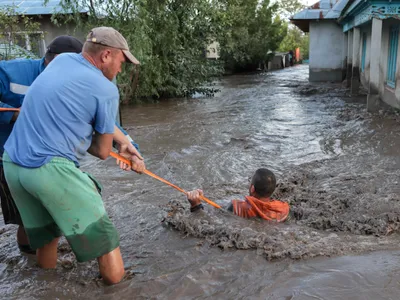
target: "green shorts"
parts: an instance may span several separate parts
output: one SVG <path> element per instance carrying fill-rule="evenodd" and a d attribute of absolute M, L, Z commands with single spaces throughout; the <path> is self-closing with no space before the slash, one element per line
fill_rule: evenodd
<path fill-rule="evenodd" d="M 32 248 L 35 249 L 43 247 L 57 237 L 64 235 L 68 241 L 79 262 L 87 261 L 101 256 L 110 252 L 119 246 L 119 236 L 114 226 L 106 213 L 100 193 L 101 187 L 94 178 L 78 169 L 72 161 L 59 157 L 54 158 L 46 164 L 38 168 L 25 168 L 12 163 L 6 151 L 3 156 L 3 162 L 6 179 L 15 202 L 19 211 Z"/>

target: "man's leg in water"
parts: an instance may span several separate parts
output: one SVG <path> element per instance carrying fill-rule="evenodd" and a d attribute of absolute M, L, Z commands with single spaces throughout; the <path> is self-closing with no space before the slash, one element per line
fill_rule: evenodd
<path fill-rule="evenodd" d="M 26 249 L 26 247 L 29 247 L 30 249 L 29 241 L 28 237 L 23 226 L 24 225 L 19 225 L 17 232 L 17 241 L 22 251 L 22 249 Z"/>
<path fill-rule="evenodd" d="M 51 269 L 56 268 L 57 262 L 57 249 L 59 238 L 55 238 L 49 243 L 40 248 L 38 248 L 36 253 L 38 265 L 42 268 L 47 269 Z"/>
<path fill-rule="evenodd" d="M 21 167 L 7 160 L 5 167 L 5 174 L 25 226 L 32 248 L 38 250 L 38 263 L 45 268 L 53 268 L 57 260 L 57 239 L 62 233 L 66 238 L 79 262 L 84 262 L 97 258 L 99 262 L 99 269 L 106 283 L 111 284 L 119 282 L 124 274 L 124 268 L 119 246 L 119 236 L 114 226 L 106 213 L 101 196 L 101 186 L 93 177 L 77 168 L 73 162 L 63 158 L 54 158 L 49 162 L 38 168 L 31 169 Z"/>
<path fill-rule="evenodd" d="M 99 270 L 102 277 L 104 281 L 108 284 L 114 284 L 119 283 L 122 279 L 125 273 L 124 266 L 119 246 L 117 248 L 106 254 L 98 258 Z"/>
<path fill-rule="evenodd" d="M 6 224 L 14 224 L 19 225 L 17 232 L 17 242 L 19 247 L 21 251 L 30 254 L 35 254 L 35 251 L 30 247 L 28 238 L 22 223 L 21 217 L 10 191 L 7 183 L 5 178 L 3 165 L 0 165 L 0 198 L 3 215 L 5 225 Z"/>

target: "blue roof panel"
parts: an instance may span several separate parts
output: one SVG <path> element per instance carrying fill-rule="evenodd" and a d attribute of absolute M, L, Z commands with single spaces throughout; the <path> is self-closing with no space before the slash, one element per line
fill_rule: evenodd
<path fill-rule="evenodd" d="M 350 0 L 321 0 L 312 6 L 301 11 L 296 14 L 292 17 L 292 20 L 305 20 L 326 19 L 338 19 L 340 16 L 343 10 L 349 1 Z"/>
<path fill-rule="evenodd" d="M 60 5 L 60 0 L 51 0 L 44 6 L 44 0 L 40 1 L 31 1 L 27 0 L 23 1 L 19 0 L 0 0 L 0 7 L 13 6 L 16 8 L 16 12 L 19 14 L 31 15 L 52 14 L 56 12 L 62 12 L 62 9 Z M 88 12 L 88 10 L 84 9 L 79 10 L 83 13 Z"/>
<path fill-rule="evenodd" d="M 343 10 L 346 6 L 348 4 L 349 0 L 339 0 L 335 5 L 329 12 L 326 17 L 326 18 L 331 19 L 335 19 L 339 18 Z"/>
<path fill-rule="evenodd" d="M 38 2 L 39 2 L 39 5 L 43 4 L 40 2 L 42 1 L 23 1 L 19 4 L 18 3 L 18 7 L 32 7 L 30 6 L 34 7 L 37 6 Z"/>
<path fill-rule="evenodd" d="M 18 5 L 22 2 L 24 1 L 16 1 L 4 0 L 0 0 L 0 6 L 7 6 Z"/>

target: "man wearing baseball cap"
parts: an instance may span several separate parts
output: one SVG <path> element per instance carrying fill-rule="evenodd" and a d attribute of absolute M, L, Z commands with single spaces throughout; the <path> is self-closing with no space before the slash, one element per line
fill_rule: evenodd
<path fill-rule="evenodd" d="M 128 44 L 124 37 L 120 33 L 114 29 L 110 27 L 99 27 L 92 29 L 89 33 L 86 41 L 93 44 L 103 45 L 106 46 L 121 50 L 128 61 L 137 65 L 141 63 L 130 53 Z"/>
<path fill-rule="evenodd" d="M 82 42 L 75 38 L 70 36 L 64 35 L 56 37 L 48 46 L 47 49 L 45 56 L 45 63 L 46 65 L 50 62 L 58 55 L 64 53 L 80 53 L 82 50 L 83 45 Z"/>
<path fill-rule="evenodd" d="M 123 62 L 140 63 L 130 52 L 126 41 L 120 33 L 109 27 L 101 27 L 91 30 L 80 54 L 63 54 L 58 56 L 34 82 L 27 93 L 17 122 L 5 146 L 5 151 L 3 156 L 5 175 L 16 204 L 19 210 L 32 248 L 37 250 L 38 265 L 44 268 L 55 268 L 57 263 L 57 248 L 58 240 L 61 235 L 65 235 L 79 263 L 97 258 L 101 275 L 107 284 L 116 284 L 124 277 L 124 267 L 119 246 L 119 236 L 113 224 L 106 213 L 101 196 L 101 186 L 93 177 L 79 169 L 79 160 L 87 152 L 103 160 L 109 156 L 113 140 L 119 145 L 119 153 L 132 160 L 132 169 L 140 174 L 146 168 L 140 155 L 124 134 L 115 128 L 115 119 L 119 98 L 118 88 L 110 81 L 121 71 L 121 66 Z M 126 164 L 120 163 L 121 168 L 128 169 Z M 53 89 L 44 89 L 49 85 Z"/>
<path fill-rule="evenodd" d="M 55 57 L 60 54 L 65 52 L 80 53 L 83 45 L 80 41 L 71 36 L 59 36 L 50 43 L 44 58 L 40 59 L 20 59 L 5 61 L 0 61 L 0 108 L 19 108 L 24 100 L 25 94 L 29 87 L 36 78 Z M 2 159 L 4 145 L 13 128 L 19 112 L 0 112 L 0 194 L 2 211 L 5 224 L 15 224 L 19 225 L 17 233 L 17 241 L 21 251 L 27 253 L 36 253 L 30 247 L 18 210 L 12 198 L 4 174 Z"/>
<path fill-rule="evenodd" d="M 130 53 L 128 44 L 123 36 L 117 31 L 110 27 L 99 27 L 91 30 L 87 37 L 87 42 L 100 45 L 106 45 L 117 49 L 121 49 L 127 61 L 136 65 L 140 64 L 138 60 Z M 137 150 L 139 150 L 139 145 L 135 143 L 126 131 L 116 121 L 116 127 L 115 131 L 117 132 L 121 131 Z"/>

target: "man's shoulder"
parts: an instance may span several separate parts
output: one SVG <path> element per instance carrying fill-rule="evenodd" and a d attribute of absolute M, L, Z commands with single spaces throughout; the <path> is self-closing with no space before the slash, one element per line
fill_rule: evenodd
<path fill-rule="evenodd" d="M 57 56 L 48 66 L 49 70 L 53 70 L 53 73 L 57 72 L 61 69 L 70 69 L 66 73 L 70 75 L 72 72 L 75 82 L 82 88 L 90 88 L 92 94 L 99 98 L 104 98 L 115 97 L 119 96 L 118 90 L 116 86 L 103 75 L 100 70 L 99 70 L 89 63 L 81 54 L 71 53 L 64 53 Z M 72 77 L 68 76 L 70 79 Z"/>
<path fill-rule="evenodd" d="M 8 60 L 4 60 L 0 61 L 0 66 L 20 65 L 27 65 L 34 64 L 32 65 L 39 64 L 43 60 L 41 59 L 28 59 L 20 58 L 18 59 Z"/>
<path fill-rule="evenodd" d="M 0 61 L 0 69 L 2 69 L 5 73 L 26 72 L 30 70 L 35 71 L 39 70 L 40 66 L 41 66 L 42 60 L 40 59 L 17 59 L 13 60 L 5 61 Z"/>
<path fill-rule="evenodd" d="M 79 54 L 73 53 L 63 53 L 58 55 L 50 62 L 46 68 L 46 70 L 53 70 L 51 69 L 57 70 L 61 68 L 62 69 L 74 69 L 79 68 L 80 65 L 84 65 L 83 61 L 81 60 L 80 59 Z"/>
<path fill-rule="evenodd" d="M 71 60 L 70 59 L 78 60 L 78 59 L 81 55 L 82 54 L 73 53 L 65 52 L 67 53 L 62 53 L 57 55 L 53 60 L 53 62 L 58 60 L 62 60 L 64 59 L 69 60 L 67 59 Z"/>
<path fill-rule="evenodd" d="M 93 78 L 93 83 L 92 85 L 96 94 L 96 96 L 100 99 L 110 99 L 119 98 L 119 92 L 117 86 L 106 78 L 107 77 L 101 76 L 97 78 Z"/>

